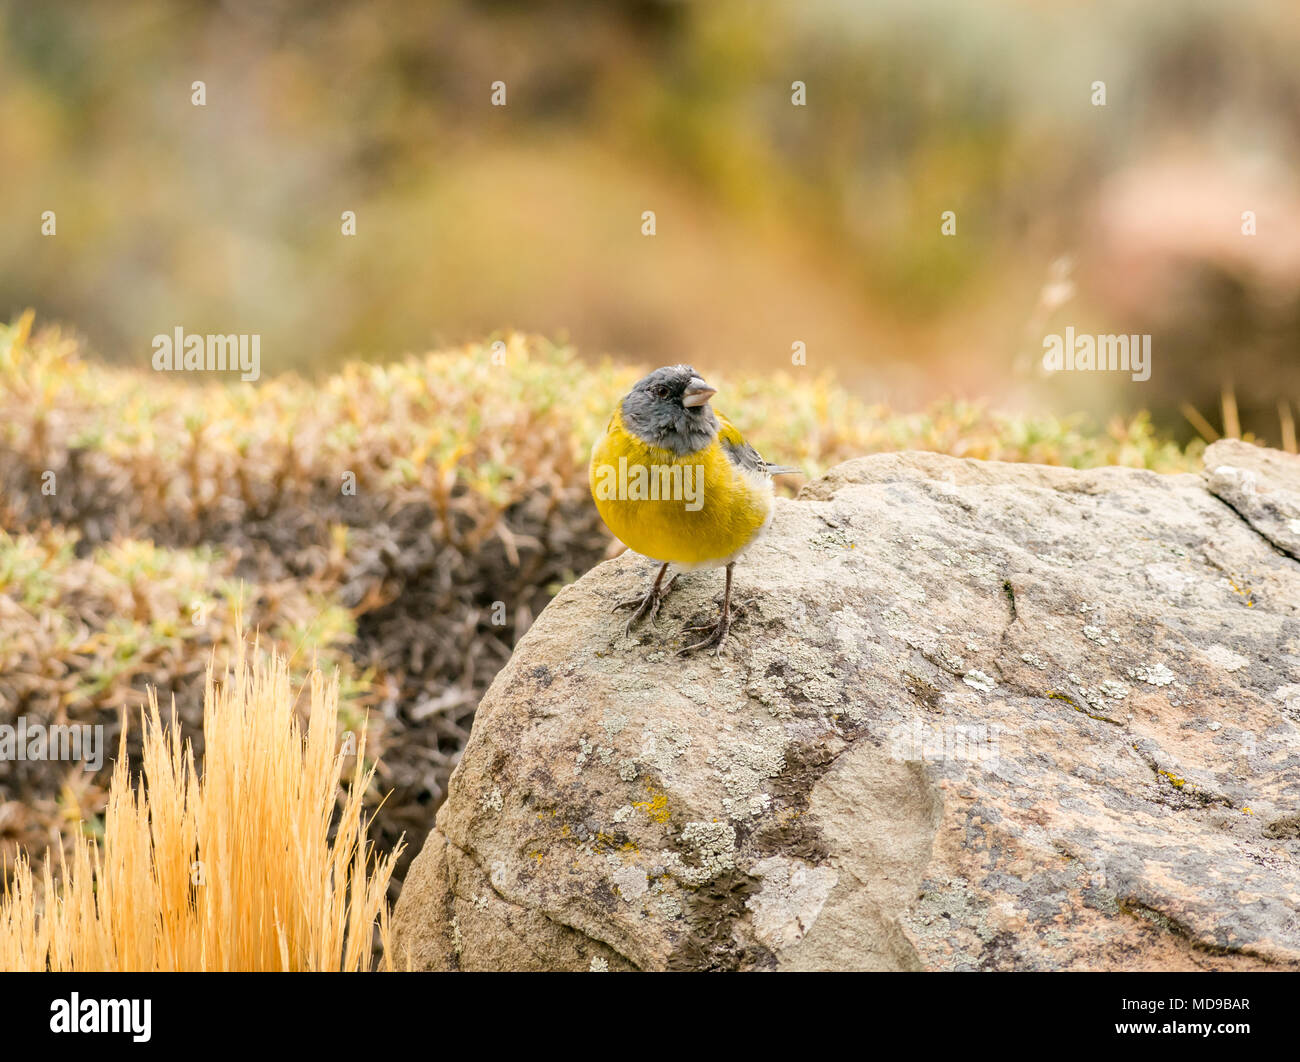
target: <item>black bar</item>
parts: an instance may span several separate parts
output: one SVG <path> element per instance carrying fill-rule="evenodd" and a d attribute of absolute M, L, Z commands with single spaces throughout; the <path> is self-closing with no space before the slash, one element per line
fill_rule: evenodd
<path fill-rule="evenodd" d="M 428 1053 L 451 1050 L 468 1034 L 498 1055 L 503 1048 L 586 1053 L 601 1044 L 646 1049 L 660 1036 L 669 1044 L 739 1049 L 759 1036 L 766 1048 L 782 1042 L 818 1051 L 847 1038 L 863 1056 L 891 1043 L 921 1050 L 980 1046 L 995 1052 L 1032 1045 L 1051 1050 L 1130 1045 L 1135 1051 L 1187 1046 L 1197 1040 L 1222 1050 L 1292 1044 L 1300 973 L 1166 973 L 772 974 L 727 975 L 689 974 L 0 974 L 8 1057 L 29 1046 L 92 1047 L 109 1039 L 132 1050 L 197 1044 L 209 1049 L 288 1043 L 298 1050 L 319 1044 L 337 1058 L 339 1049 L 402 1050 L 413 1041 Z M 124 1000 L 149 1001 L 148 1041 L 135 1043 L 131 1032 L 53 1032 L 51 1020 L 68 1013 L 74 992 L 83 1011 L 87 1001 Z M 94 1008 L 96 1015 L 124 1015 L 124 1008 Z M 1211 1033 L 1180 1031 L 1179 1027 L 1209 1025 Z"/>

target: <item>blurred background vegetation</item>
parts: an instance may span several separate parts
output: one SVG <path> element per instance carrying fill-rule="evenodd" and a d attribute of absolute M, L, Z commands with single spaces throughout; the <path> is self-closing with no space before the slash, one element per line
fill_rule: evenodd
<path fill-rule="evenodd" d="M 537 2 L 340 3 L 245 0 L 95 4 L 0 2 L 0 320 L 34 306 L 40 319 L 72 322 L 104 358 L 147 366 L 152 335 L 172 330 L 262 333 L 265 370 L 329 371 L 348 356 L 375 357 L 469 341 L 509 326 L 643 363 L 690 360 L 704 371 L 789 367 L 792 342 L 866 398 L 908 406 L 946 394 L 1069 413 L 1150 410 L 1157 426 L 1188 440 L 1187 403 L 1223 431 L 1222 395 L 1235 395 L 1244 430 L 1280 442 L 1279 400 L 1300 398 L 1300 24 L 1293 0 L 1192 0 L 1160 5 L 989 0 Z M 1071 325 L 1081 332 L 1153 334 L 1152 380 L 1041 374 L 1042 336 Z M 39 234 L 43 210 L 57 212 L 58 237 Z M 491 82 L 507 83 L 507 107 L 490 105 Z M 940 235 L 942 211 L 956 211 L 957 235 Z M 340 234 L 342 211 L 356 211 L 357 235 Z M 793 81 L 807 84 L 807 107 L 791 106 Z M 641 235 L 642 211 L 656 211 L 657 235 Z M 193 81 L 207 83 L 207 106 L 191 105 Z M 1245 210 L 1257 213 L 1258 236 L 1241 234 Z M 1092 105 L 1094 81 L 1106 82 L 1106 107 Z"/>

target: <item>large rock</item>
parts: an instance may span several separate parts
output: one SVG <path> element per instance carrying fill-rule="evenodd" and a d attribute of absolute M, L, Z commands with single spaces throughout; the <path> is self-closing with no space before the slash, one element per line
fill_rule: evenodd
<path fill-rule="evenodd" d="M 1202 477 L 1109 468 L 1084 472 L 903 453 L 852 460 L 779 505 L 770 534 L 737 568 L 737 597 L 752 598 L 723 657 L 676 658 L 681 625 L 711 617 L 722 585 L 718 571 L 685 575 L 653 628 L 626 639 L 610 605 L 648 584 L 654 567 L 631 553 L 603 564 L 557 595 L 487 692 L 434 831 L 408 876 L 395 916 L 397 963 L 435 969 L 1087 969 L 1300 967 L 1300 459 L 1232 442 L 1211 446 Z"/>

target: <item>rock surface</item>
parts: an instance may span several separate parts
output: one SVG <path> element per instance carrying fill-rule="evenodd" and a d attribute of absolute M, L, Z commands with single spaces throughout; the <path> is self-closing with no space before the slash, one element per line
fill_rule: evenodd
<path fill-rule="evenodd" d="M 751 598 L 722 657 L 676 658 L 680 627 L 712 617 L 722 588 L 720 571 L 684 575 L 653 627 L 626 637 L 610 606 L 650 582 L 654 566 L 631 553 L 601 565 L 559 594 L 525 636 L 483 700 L 435 829 L 407 877 L 394 922 L 396 963 L 422 969 L 975 969 L 1300 968 L 1300 459 L 1238 443 L 1211 446 L 1202 476 L 1110 468 L 1088 471 L 971 461 L 921 453 L 877 455 L 841 465 L 778 508 L 770 534 L 735 570 L 738 599 Z"/>

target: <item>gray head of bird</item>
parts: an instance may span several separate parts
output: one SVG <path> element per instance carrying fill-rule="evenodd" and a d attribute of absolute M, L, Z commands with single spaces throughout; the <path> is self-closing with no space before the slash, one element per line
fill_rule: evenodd
<path fill-rule="evenodd" d="M 644 442 L 683 455 L 694 453 L 704 448 L 716 435 L 720 425 L 708 401 L 717 391 L 708 384 L 688 365 L 664 366 L 642 378 L 624 398 L 620 407 L 624 427 Z"/>

